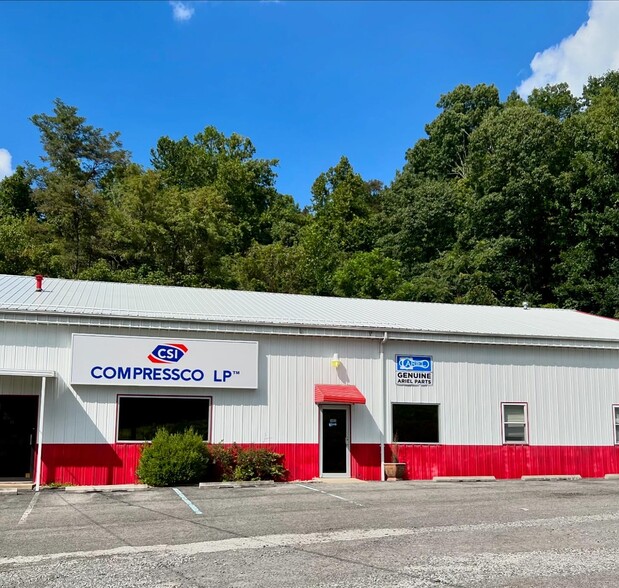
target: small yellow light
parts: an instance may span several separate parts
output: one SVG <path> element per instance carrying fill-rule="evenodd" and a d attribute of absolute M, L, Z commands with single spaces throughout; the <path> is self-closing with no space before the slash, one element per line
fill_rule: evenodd
<path fill-rule="evenodd" d="M 331 366 L 336 368 L 340 366 L 341 364 L 341 362 L 337 353 L 334 353 L 331 359 Z"/>

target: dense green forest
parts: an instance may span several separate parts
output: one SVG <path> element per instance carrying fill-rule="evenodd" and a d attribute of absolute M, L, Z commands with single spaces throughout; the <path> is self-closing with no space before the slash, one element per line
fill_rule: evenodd
<path fill-rule="evenodd" d="M 210 125 L 190 139 L 161 137 L 152 149 L 149 170 L 133 163 L 117 132 L 108 133 L 87 123 L 76 108 L 56 99 L 51 114 L 35 114 L 30 121 L 39 129 L 44 155 L 42 165 L 28 163 L 0 182 L 0 273 L 45 275 L 70 278 L 374 298 L 498 305 L 560 306 L 619 318 L 619 71 L 589 80 L 580 99 L 563 84 L 535 90 L 526 102 L 513 93 L 502 103 L 496 86 L 460 86 L 439 98 L 439 115 L 426 126 L 426 135 L 406 152 L 404 165 L 389 185 L 359 176 L 345 156 L 317 177 L 313 185 L 311 206 L 301 211 L 293 196 L 281 194 L 276 189 L 276 160 L 257 159 L 252 141 L 236 134 L 226 136 Z"/>

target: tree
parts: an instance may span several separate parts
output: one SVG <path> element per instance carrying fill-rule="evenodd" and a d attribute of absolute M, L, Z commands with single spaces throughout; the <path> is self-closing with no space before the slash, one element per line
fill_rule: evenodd
<path fill-rule="evenodd" d="M 291 246 L 297 243 L 299 239 L 301 229 L 310 222 L 310 214 L 306 211 L 301 211 L 298 205 L 290 195 L 276 194 L 271 200 L 267 209 L 262 213 L 260 221 L 262 227 L 261 232 L 264 242 L 269 243 L 280 243 L 287 246 Z"/>
<path fill-rule="evenodd" d="M 586 111 L 570 120 L 566 126 L 567 139 L 572 147 L 570 161 L 565 167 L 562 179 L 569 199 L 565 206 L 562 222 L 564 241 L 560 257 L 554 269 L 560 279 L 555 288 L 555 294 L 562 305 L 609 316 L 619 316 L 619 93 L 612 87 L 605 86 L 590 95 L 590 102 Z"/>
<path fill-rule="evenodd" d="M 376 213 L 379 205 L 377 193 L 371 185 L 355 172 L 347 157 L 342 157 L 336 166 L 319 175 L 312 187 L 312 204 L 313 220 L 301 230 L 299 243 L 308 256 L 304 279 L 305 283 L 311 284 L 309 292 L 315 294 L 328 295 L 333 293 L 332 274 L 345 258 L 357 252 L 373 250 L 376 239 Z"/>
<path fill-rule="evenodd" d="M 466 176 L 464 164 L 467 158 L 469 140 L 472 133 L 481 123 L 488 112 L 501 106 L 497 87 L 480 84 L 474 87 L 459 84 L 453 91 L 441 96 L 436 107 L 444 109 L 436 119 L 425 127 L 428 138 L 419 140 L 413 148 L 407 151 L 406 160 L 413 173 L 436 179 L 442 179 Z"/>
<path fill-rule="evenodd" d="M 605 75 L 597 77 L 590 76 L 587 83 L 583 89 L 583 101 L 585 106 L 588 107 L 594 102 L 597 97 L 605 91 L 615 95 L 619 95 L 619 71 L 608 71 Z"/>
<path fill-rule="evenodd" d="M 55 259 L 56 252 L 45 227 L 32 215 L 17 216 L 5 215 L 0 215 L 0 273 L 9 274 L 33 274 L 42 272 L 50 274 L 56 274 Z"/>
<path fill-rule="evenodd" d="M 32 170 L 28 170 L 23 166 L 18 166 L 15 170 L 13 174 L 4 178 L 0 182 L 0 215 L 24 216 L 35 213 L 36 207 L 33 197 L 33 191 L 31 186 L 32 180 Z"/>
<path fill-rule="evenodd" d="M 141 281 L 150 281 L 150 276 L 164 275 L 167 283 L 196 286 L 218 286 L 231 284 L 223 268 L 227 256 L 231 256 L 237 249 L 241 237 L 230 206 L 213 187 L 207 187 L 184 190 L 174 186 L 166 186 L 159 173 L 152 170 L 144 172 L 135 166 L 125 177 L 110 188 L 108 197 L 112 205 L 102 238 L 102 251 L 111 269 L 125 271 L 124 276 Z"/>
<path fill-rule="evenodd" d="M 240 289 L 245 290 L 292 293 L 305 293 L 310 289 L 306 281 L 308 261 L 306 253 L 302 247 L 296 246 L 288 246 L 279 242 L 263 245 L 255 242 L 245 254 L 236 256 L 233 267 L 233 272 L 236 283 Z"/>
<path fill-rule="evenodd" d="M 579 112 L 582 106 L 581 102 L 577 97 L 573 96 L 567 83 L 562 83 L 554 85 L 547 85 L 543 88 L 535 88 L 528 97 L 527 102 L 530 106 L 543 113 L 556 118 L 562 121 Z"/>
<path fill-rule="evenodd" d="M 469 181 L 470 191 L 459 219 L 459 242 L 463 250 L 473 250 L 484 242 L 492 254 L 494 273 L 503 276 L 503 283 L 493 291 L 503 304 L 520 304 L 523 298 L 539 295 L 544 302 L 552 300 L 552 266 L 556 262 L 561 242 L 558 212 L 564 204 L 558 178 L 566 162 L 566 157 L 560 120 L 539 113 L 530 106 L 516 104 L 511 107 L 489 113 L 471 138 L 469 163 L 470 169 Z"/>
<path fill-rule="evenodd" d="M 243 236 L 241 251 L 247 250 L 253 239 L 263 243 L 265 239 L 262 233 L 261 215 L 266 211 L 277 194 L 274 185 L 276 175 L 273 168 L 278 164 L 277 160 L 255 159 L 255 148 L 250 139 L 241 136 L 235 133 L 227 137 L 213 126 L 207 126 L 202 132 L 195 135 L 192 142 L 186 136 L 177 142 L 165 136 L 159 139 L 155 148 L 151 150 L 151 159 L 154 169 L 160 172 L 165 185 L 183 190 L 208 187 L 216 190 L 231 207 Z"/>
<path fill-rule="evenodd" d="M 402 269 L 400 263 L 383 255 L 379 250 L 368 252 L 357 252 L 343 262 L 333 275 L 334 293 L 339 296 L 359 298 L 386 299 L 393 298 L 402 282 Z"/>
<path fill-rule="evenodd" d="M 66 105 L 61 99 L 55 99 L 53 115 L 43 114 L 34 115 L 31 120 L 39 130 L 45 155 L 41 159 L 49 165 L 39 169 L 37 175 L 38 188 L 35 192 L 35 199 L 39 210 L 49 225 L 53 228 L 56 239 L 63 243 L 65 251 L 67 271 L 75 276 L 95 258 L 98 228 L 105 209 L 105 201 L 102 191 L 106 180 L 116 168 L 125 166 L 128 161 L 128 153 L 122 149 L 118 133 L 104 134 L 103 130 L 86 124 L 86 119 L 78 115 L 77 108 Z"/>
<path fill-rule="evenodd" d="M 382 250 L 390 257 L 399 261 L 408 277 L 414 275 L 421 265 L 439 257 L 453 246 L 456 240 L 456 227 L 455 223 L 461 197 L 459 184 L 453 180 L 435 180 L 415 175 L 408 164 L 396 177 L 390 188 L 385 192 L 379 223 L 384 232 L 379 241 Z"/>

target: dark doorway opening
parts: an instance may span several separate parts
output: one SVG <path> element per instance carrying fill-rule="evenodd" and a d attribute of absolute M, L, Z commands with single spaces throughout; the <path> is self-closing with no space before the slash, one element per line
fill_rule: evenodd
<path fill-rule="evenodd" d="M 347 410 L 344 408 L 322 408 L 322 474 L 346 474 L 348 469 L 347 462 L 348 426 Z"/>
<path fill-rule="evenodd" d="M 0 479 L 28 480 L 33 478 L 34 454 L 36 439 L 37 416 L 38 410 L 38 396 L 0 395 Z"/>

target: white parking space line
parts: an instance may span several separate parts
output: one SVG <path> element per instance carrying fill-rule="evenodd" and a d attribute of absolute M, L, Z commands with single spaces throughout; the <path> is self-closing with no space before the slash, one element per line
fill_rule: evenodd
<path fill-rule="evenodd" d="M 359 503 L 342 497 L 331 493 L 325 492 L 325 491 L 302 484 L 296 484 L 296 485 L 313 491 L 318 492 L 323 494 L 343 501 L 348 502 L 357 506 L 363 507 L 363 505 Z"/>
<path fill-rule="evenodd" d="M 22 515 L 20 519 L 17 524 L 20 525 L 24 523 L 33 509 L 38 500 L 40 494 L 38 492 L 36 493 L 35 493 L 28 506 Z"/>
<path fill-rule="evenodd" d="M 174 492 L 182 499 L 196 515 L 202 515 L 203 513 L 177 488 L 173 488 Z"/>

